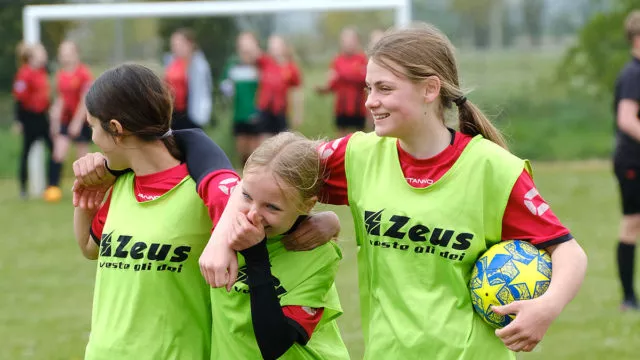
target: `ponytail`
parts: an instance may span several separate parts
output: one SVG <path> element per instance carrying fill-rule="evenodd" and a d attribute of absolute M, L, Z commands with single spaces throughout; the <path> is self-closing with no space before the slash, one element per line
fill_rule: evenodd
<path fill-rule="evenodd" d="M 172 129 L 168 129 L 163 135 L 155 138 L 161 140 L 171 155 L 173 157 L 177 160 L 184 162 L 185 160 L 184 155 L 177 143 L 175 136 Z"/>
<path fill-rule="evenodd" d="M 177 142 L 174 135 L 169 136 L 165 138 L 161 138 L 165 146 L 169 152 L 172 156 L 173 157 L 181 162 L 185 160 L 183 152 L 180 149 L 177 144 Z"/>
<path fill-rule="evenodd" d="M 459 129 L 461 133 L 472 136 L 480 134 L 485 138 L 508 150 L 506 142 L 502 134 L 482 112 L 477 106 L 466 99 L 467 98 L 463 96 L 453 101 L 458 106 L 459 120 Z"/>

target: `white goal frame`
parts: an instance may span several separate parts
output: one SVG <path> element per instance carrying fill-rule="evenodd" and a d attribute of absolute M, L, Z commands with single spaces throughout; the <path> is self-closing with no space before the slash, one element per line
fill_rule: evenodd
<path fill-rule="evenodd" d="M 187 1 L 165 2 L 131 3 L 66 4 L 50 5 L 28 5 L 23 8 L 23 36 L 25 43 L 36 43 L 40 41 L 41 30 L 40 25 L 42 21 L 109 18 L 190 17 L 244 15 L 251 14 L 304 11 L 348 11 L 388 9 L 395 10 L 395 25 L 399 27 L 407 26 L 412 19 L 411 0 L 286 0 L 244 1 Z M 28 164 L 29 170 L 29 191 L 31 195 L 40 195 L 43 191 L 45 186 L 44 173 L 44 146 L 42 141 L 37 141 L 30 151 Z"/>

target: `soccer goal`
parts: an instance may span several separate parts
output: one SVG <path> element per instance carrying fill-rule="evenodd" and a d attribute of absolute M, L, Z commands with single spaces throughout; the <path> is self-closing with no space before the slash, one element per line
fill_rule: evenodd
<path fill-rule="evenodd" d="M 320 12 L 333 11 L 395 10 L 395 25 L 400 27 L 408 25 L 411 20 L 411 0 L 280 0 L 242 1 L 186 1 L 164 2 L 128 3 L 70 4 L 48 5 L 33 5 L 25 6 L 23 10 L 23 38 L 26 43 L 36 43 L 40 41 L 40 25 L 42 21 L 116 18 L 140 18 L 225 16 L 304 11 L 316 11 Z M 29 155 L 29 192 L 33 195 L 40 195 L 45 188 L 44 144 L 39 140 L 33 147 Z"/>

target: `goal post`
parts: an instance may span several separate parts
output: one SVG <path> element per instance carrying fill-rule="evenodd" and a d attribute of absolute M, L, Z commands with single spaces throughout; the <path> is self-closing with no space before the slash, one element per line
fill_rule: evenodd
<path fill-rule="evenodd" d="M 253 1 L 242 0 L 238 1 L 185 1 L 163 2 L 127 3 L 69 4 L 45 5 L 28 5 L 23 8 L 23 36 L 25 43 L 36 43 L 40 41 L 41 29 L 40 25 L 42 21 L 112 18 L 144 18 L 226 16 L 268 13 L 304 11 L 359 11 L 389 9 L 395 11 L 395 25 L 399 27 L 406 26 L 411 22 L 411 0 L 277 0 Z M 39 140 L 33 147 L 29 155 L 29 192 L 33 195 L 40 195 L 45 188 L 44 144 Z"/>

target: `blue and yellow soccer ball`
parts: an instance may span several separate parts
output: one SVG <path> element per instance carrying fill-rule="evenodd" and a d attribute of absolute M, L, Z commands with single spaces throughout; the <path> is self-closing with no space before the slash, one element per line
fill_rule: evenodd
<path fill-rule="evenodd" d="M 501 328 L 507 325 L 514 319 L 513 315 L 500 315 L 493 312 L 492 306 L 498 306 L 505 305 L 518 300 L 526 300 L 536 298 L 544 294 L 550 283 L 552 270 L 551 257 L 547 251 L 538 249 L 533 245 L 525 241 L 513 240 L 500 242 L 487 250 L 476 262 L 471 274 L 470 287 L 473 306 L 476 312 L 488 323 L 496 328 Z"/>

